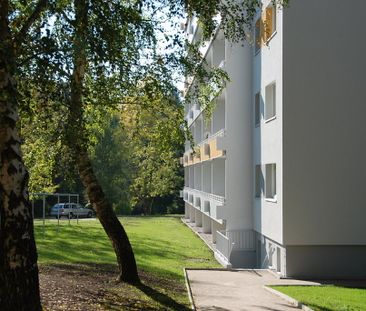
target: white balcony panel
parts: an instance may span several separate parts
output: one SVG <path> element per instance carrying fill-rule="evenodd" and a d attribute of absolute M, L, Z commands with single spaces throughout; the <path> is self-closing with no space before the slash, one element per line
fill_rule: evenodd
<path fill-rule="evenodd" d="M 229 262 L 230 254 L 232 249 L 232 245 L 231 245 L 228 237 L 223 233 L 219 231 L 218 230 L 216 237 L 216 252 L 221 253 L 219 254 L 225 258 L 227 262 Z"/>
<path fill-rule="evenodd" d="M 227 210 L 226 210 L 224 205 L 219 205 L 217 206 L 216 207 L 216 213 L 217 219 L 226 219 L 226 215 L 225 215 L 227 212 Z"/>

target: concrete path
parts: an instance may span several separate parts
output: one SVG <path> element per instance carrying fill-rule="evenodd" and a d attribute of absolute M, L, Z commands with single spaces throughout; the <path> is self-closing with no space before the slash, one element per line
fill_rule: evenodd
<path fill-rule="evenodd" d="M 299 310 L 281 298 L 271 293 L 264 289 L 264 285 L 319 285 L 319 283 L 310 282 L 295 280 L 290 280 L 278 279 L 270 272 L 266 270 L 225 271 L 209 270 L 187 270 L 187 274 L 196 308 L 201 311 L 266 311 L 292 311 Z"/>

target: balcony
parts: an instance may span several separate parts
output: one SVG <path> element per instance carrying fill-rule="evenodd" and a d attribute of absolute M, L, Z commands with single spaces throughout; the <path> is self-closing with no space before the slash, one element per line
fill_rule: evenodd
<path fill-rule="evenodd" d="M 184 187 L 183 194 L 184 201 L 188 203 L 201 211 L 208 216 L 216 220 L 225 220 L 225 199 L 224 197 L 194 189 L 188 187 Z"/>
<path fill-rule="evenodd" d="M 192 165 L 200 162 L 200 158 L 199 154 L 195 153 L 194 153 L 190 150 L 186 152 L 185 151 L 183 158 L 183 165 L 184 167 Z"/>
<path fill-rule="evenodd" d="M 201 162 L 201 155 L 200 148 L 195 148 L 195 152 L 193 154 L 193 164 L 197 164 Z"/>
<path fill-rule="evenodd" d="M 201 114 L 202 110 L 199 104 L 198 103 L 194 103 L 188 112 L 186 116 L 186 119 L 188 127 L 190 127 L 192 124 L 198 117 Z"/>
<path fill-rule="evenodd" d="M 223 129 L 212 135 L 197 145 L 197 148 L 194 153 L 190 150 L 185 152 L 183 159 L 183 166 L 187 166 L 200 163 L 206 161 L 212 160 L 216 158 L 220 158 L 226 156 L 226 147 L 225 130 Z"/>
<path fill-rule="evenodd" d="M 203 143 L 199 144 L 201 148 L 201 161 L 206 161 L 225 156 L 226 152 L 225 150 L 223 141 L 225 140 L 225 131 L 226 130 L 222 129 L 202 142 Z"/>
<path fill-rule="evenodd" d="M 193 152 L 189 152 L 188 155 L 188 165 L 190 165 L 194 164 L 194 156 Z"/>

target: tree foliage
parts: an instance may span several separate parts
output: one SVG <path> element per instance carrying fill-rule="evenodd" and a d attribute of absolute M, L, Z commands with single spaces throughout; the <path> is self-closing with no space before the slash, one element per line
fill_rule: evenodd
<path fill-rule="evenodd" d="M 106 117 L 105 128 L 102 134 L 98 138 L 98 142 L 93 153 L 93 162 L 98 178 L 111 201 L 119 212 L 127 212 L 130 208 L 139 210 L 145 213 L 150 213 L 150 207 L 154 199 L 168 196 L 177 197 L 182 184 L 182 172 L 178 161 L 185 138 L 183 115 L 183 109 L 176 96 L 169 99 L 165 98 L 159 89 L 159 82 L 151 79 L 138 88 L 140 93 L 142 87 L 153 89 L 148 95 L 129 97 L 122 101 L 119 109 L 112 110 Z"/>
<path fill-rule="evenodd" d="M 124 102 L 124 108 L 122 111 L 122 119 L 123 127 L 127 134 L 127 145 L 132 155 L 131 160 L 133 168 L 132 180 L 130 188 L 131 202 L 134 205 L 140 205 L 145 213 L 150 213 L 153 200 L 157 197 L 161 197 L 169 195 L 177 195 L 178 190 L 182 184 L 182 178 L 180 170 L 179 158 L 185 138 L 183 125 L 183 110 L 176 97 L 170 98 L 165 98 L 161 93 L 156 93 L 153 97 L 149 96 L 142 96 L 129 99 Z"/>

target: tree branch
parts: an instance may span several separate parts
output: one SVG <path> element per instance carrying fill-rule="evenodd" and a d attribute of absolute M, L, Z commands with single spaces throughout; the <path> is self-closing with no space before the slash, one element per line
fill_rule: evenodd
<path fill-rule="evenodd" d="M 14 40 L 17 46 L 19 46 L 24 40 L 28 31 L 35 21 L 38 19 L 42 12 L 48 4 L 48 0 L 39 0 L 33 12 L 28 18 L 25 22 L 23 26 L 20 30 L 15 36 L 15 40 Z"/>
<path fill-rule="evenodd" d="M 69 24 L 73 26 L 75 25 L 75 21 L 69 18 L 66 13 L 62 10 L 61 10 L 60 14 L 62 15 Z"/>

